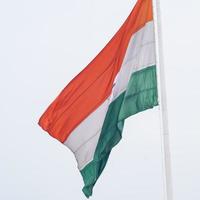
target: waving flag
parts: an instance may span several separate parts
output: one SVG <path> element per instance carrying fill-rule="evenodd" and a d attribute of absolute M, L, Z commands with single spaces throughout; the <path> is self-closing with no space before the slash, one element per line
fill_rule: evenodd
<path fill-rule="evenodd" d="M 39 125 L 52 136 L 71 149 L 75 156 L 78 163 L 78 167 L 82 175 L 85 185 L 83 189 L 84 194 L 88 197 L 92 195 L 92 191 L 95 184 L 106 164 L 112 148 L 119 142 L 122 136 L 122 132 L 125 119 L 132 115 L 158 105 L 156 73 L 156 66 L 155 45 L 153 15 L 152 6 L 152 0 L 139 0 L 127 19 L 119 30 L 105 47 L 87 67 L 81 72 L 69 83 L 52 103 L 39 120 Z"/>

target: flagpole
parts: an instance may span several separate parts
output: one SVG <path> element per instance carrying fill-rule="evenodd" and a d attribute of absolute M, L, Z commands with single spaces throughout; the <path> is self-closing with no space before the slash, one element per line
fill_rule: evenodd
<path fill-rule="evenodd" d="M 157 77 L 158 87 L 159 109 L 160 118 L 161 140 L 161 145 L 163 161 L 163 177 L 164 181 L 163 184 L 164 196 L 164 200 L 173 200 L 172 178 L 171 169 L 171 164 L 170 143 L 169 137 L 168 118 L 167 108 L 166 95 L 165 75 L 164 68 L 163 54 L 162 37 L 161 26 L 160 5 L 160 0 L 152 0 L 153 2 L 154 24 L 155 30 L 156 52 Z"/>

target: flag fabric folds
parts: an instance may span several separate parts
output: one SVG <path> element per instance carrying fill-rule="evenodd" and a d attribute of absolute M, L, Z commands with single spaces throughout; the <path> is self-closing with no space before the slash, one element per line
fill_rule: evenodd
<path fill-rule="evenodd" d="M 70 82 L 50 105 L 41 117 L 39 121 L 39 125 L 52 136 L 68 147 L 75 155 L 79 169 L 84 181 L 84 186 L 83 191 L 87 198 L 92 195 L 93 188 L 96 182 L 103 170 L 113 147 L 120 141 L 124 124 L 124 120 L 130 116 L 142 111 L 152 108 L 158 104 L 156 68 L 155 42 L 152 3 L 152 0 L 138 0 L 133 10 L 119 30 L 104 48 L 89 64 L 86 68 L 82 71 Z"/>

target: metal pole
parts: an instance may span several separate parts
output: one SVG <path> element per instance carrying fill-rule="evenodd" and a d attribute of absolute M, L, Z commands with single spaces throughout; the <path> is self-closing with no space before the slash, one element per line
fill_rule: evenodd
<path fill-rule="evenodd" d="M 172 200 L 173 198 L 172 182 L 171 165 L 170 144 L 169 138 L 168 117 L 167 108 L 166 95 L 165 76 L 164 67 L 163 54 L 162 37 L 161 26 L 160 5 L 160 1 L 158 0 L 152 0 L 153 2 L 154 24 L 155 30 L 156 52 L 157 77 L 158 87 L 159 108 L 160 120 L 161 138 L 161 142 L 163 161 L 164 189 L 164 200 Z"/>

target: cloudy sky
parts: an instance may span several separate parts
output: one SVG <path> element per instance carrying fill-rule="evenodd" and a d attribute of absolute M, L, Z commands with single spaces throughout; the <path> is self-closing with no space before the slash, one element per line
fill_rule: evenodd
<path fill-rule="evenodd" d="M 72 78 L 86 66 L 111 38 L 129 14 L 135 4 L 135 0 L 56 0 L 36 0 L 32 1 L 18 0 L 1 0 L 0 5 L 0 87 L 1 95 L 0 102 L 1 106 L 0 119 L 0 199 L 7 200 L 69 200 L 85 200 L 81 190 L 83 184 L 82 179 L 77 168 L 75 159 L 70 151 L 39 128 L 37 124 L 38 119 L 49 104 Z M 200 182 L 200 125 L 199 121 L 200 105 L 200 63 L 199 59 L 200 31 L 199 21 L 200 17 L 200 3 L 196 0 L 170 0 L 166 1 L 162 0 L 161 5 L 164 51 L 169 119 L 170 141 L 171 146 L 173 183 L 175 200 L 200 200 L 200 194 L 199 188 Z M 105 170 L 95 187 L 93 196 L 90 200 L 122 200 L 143 199 L 160 200 L 163 196 L 163 179 L 161 145 L 159 122 L 159 110 L 156 108 L 129 118 L 126 122 L 123 134 L 123 139 L 113 152 Z"/>

